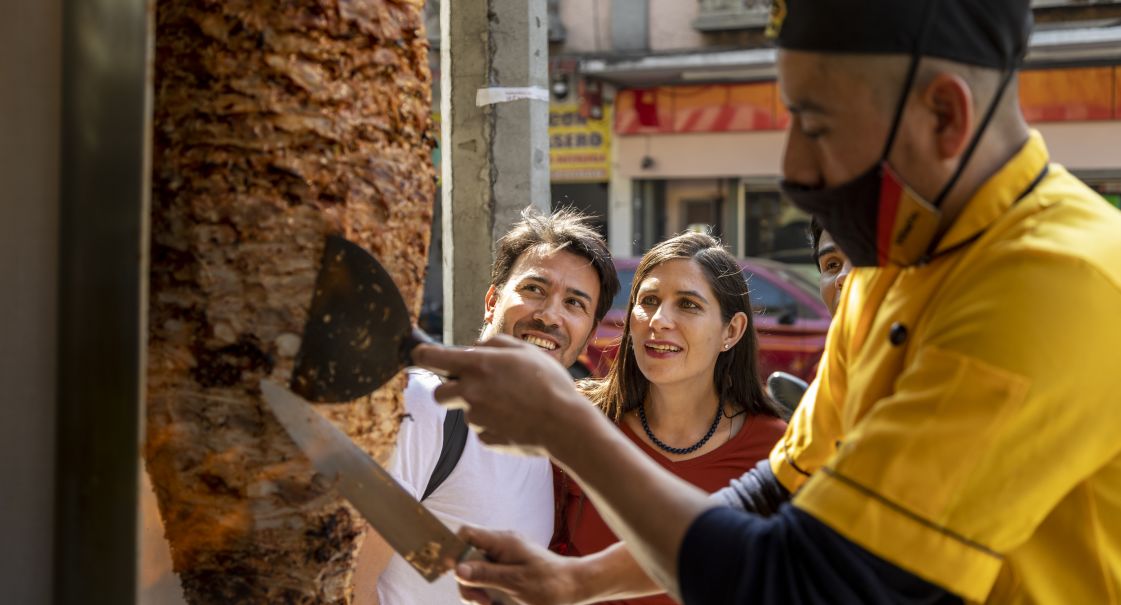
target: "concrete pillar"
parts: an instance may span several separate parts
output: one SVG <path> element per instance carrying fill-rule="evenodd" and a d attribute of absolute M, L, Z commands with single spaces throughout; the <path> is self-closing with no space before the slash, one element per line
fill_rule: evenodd
<path fill-rule="evenodd" d="M 548 213 L 550 205 L 548 133 L 547 15 L 546 0 L 458 0 L 441 2 L 441 80 L 444 315 L 444 341 L 461 345 L 474 341 L 481 325 L 484 295 L 488 286 L 494 239 L 504 234 L 528 204 Z"/>
<path fill-rule="evenodd" d="M 635 202 L 632 178 L 622 175 L 619 169 L 619 136 L 611 136 L 610 157 L 611 170 L 608 191 L 608 244 L 613 257 L 621 258 L 635 255 L 634 244 L 636 238 L 634 222 Z"/>

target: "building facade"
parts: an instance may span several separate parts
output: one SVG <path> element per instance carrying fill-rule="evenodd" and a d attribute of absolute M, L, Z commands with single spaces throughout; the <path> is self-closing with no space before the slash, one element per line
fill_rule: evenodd
<path fill-rule="evenodd" d="M 553 202 L 575 205 L 600 215 L 614 254 L 633 257 L 668 236 L 689 228 L 719 234 L 737 255 L 807 263 L 809 252 L 804 233 L 808 218 L 779 196 L 778 183 L 784 129 L 790 120 L 780 100 L 775 80 L 775 53 L 763 36 L 770 0 L 562 0 L 550 3 L 557 34 L 550 42 L 553 107 L 565 107 L 590 121 L 554 141 Z M 1084 2 L 1045 0 L 1034 2 L 1037 26 L 1020 84 L 1020 97 L 1027 119 L 1046 136 L 1054 160 L 1065 165 L 1116 204 L 1121 204 L 1121 81 L 1121 2 Z M 560 154 L 607 159 L 607 166 L 593 174 L 558 171 Z M 598 136 L 595 151 L 576 143 L 592 144 L 591 127 L 602 128 L 602 120 L 610 120 L 610 137 Z M 581 139 L 578 128 L 590 129 Z"/>
<path fill-rule="evenodd" d="M 774 49 L 763 34 L 771 0 L 547 0 L 549 48 L 551 206 L 572 206 L 592 214 L 617 258 L 638 256 L 663 238 L 690 228 L 718 234 L 735 254 L 801 263 L 811 260 L 805 233 L 809 218 L 783 199 L 778 188 L 784 132 L 789 120 L 777 91 Z M 1037 0 L 1033 4 L 1037 25 L 1020 83 L 1020 97 L 1027 119 L 1044 134 L 1054 160 L 1063 164 L 1116 205 L 1121 205 L 1121 20 L 1121 1 Z M 421 323 L 432 334 L 441 334 L 442 301 L 441 222 L 437 205 Z M 428 0 L 426 7 L 433 85 L 434 119 L 440 120 L 439 0 Z"/>

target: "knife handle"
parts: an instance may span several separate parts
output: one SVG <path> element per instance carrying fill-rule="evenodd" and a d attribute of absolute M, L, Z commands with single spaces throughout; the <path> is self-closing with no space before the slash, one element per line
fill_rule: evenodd
<path fill-rule="evenodd" d="M 442 345 L 417 326 L 413 324 L 409 333 L 405 335 L 399 346 L 400 353 L 406 365 L 414 365 L 411 357 L 411 353 L 414 348 L 421 344 L 435 345 L 439 346 Z"/>
<path fill-rule="evenodd" d="M 498 589 L 480 588 L 479 589 L 484 591 L 490 600 L 491 605 L 516 605 L 516 601 Z M 469 545 L 460 558 L 460 562 L 473 561 L 480 561 L 495 562 L 486 553 Z"/>

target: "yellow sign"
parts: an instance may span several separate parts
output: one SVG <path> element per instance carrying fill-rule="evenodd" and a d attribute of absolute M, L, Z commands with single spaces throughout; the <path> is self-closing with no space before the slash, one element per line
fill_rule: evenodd
<path fill-rule="evenodd" d="M 579 105 L 572 103 L 561 104 L 551 103 L 549 128 L 551 182 L 608 182 L 610 173 L 611 107 L 605 104 L 603 108 L 603 117 L 599 119 L 584 118 L 579 112 Z"/>
<path fill-rule="evenodd" d="M 766 38 L 777 38 L 780 34 L 784 22 L 787 15 L 786 0 L 774 0 L 771 7 L 768 24 L 765 31 Z"/>

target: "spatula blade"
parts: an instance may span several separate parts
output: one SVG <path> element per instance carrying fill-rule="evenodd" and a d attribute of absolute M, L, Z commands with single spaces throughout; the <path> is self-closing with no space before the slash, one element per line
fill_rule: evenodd
<path fill-rule="evenodd" d="M 387 382 L 406 364 L 401 345 L 413 332 L 409 314 L 396 285 L 388 273 L 375 258 L 359 246 L 339 236 L 329 236 L 326 242 L 313 297 L 291 384 L 292 390 L 307 400 L 317 402 L 347 402 L 369 394 Z"/>

